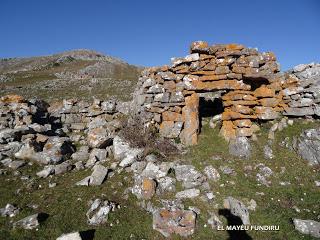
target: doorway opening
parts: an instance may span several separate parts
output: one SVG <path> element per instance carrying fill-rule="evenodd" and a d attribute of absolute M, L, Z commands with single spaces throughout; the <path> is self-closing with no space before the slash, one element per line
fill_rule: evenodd
<path fill-rule="evenodd" d="M 205 123 L 209 123 L 210 120 L 214 117 L 223 113 L 224 109 L 223 104 L 221 97 L 221 93 L 207 93 L 201 94 L 200 92 L 199 97 L 199 132 L 203 131 L 202 130 L 202 125 Z"/>

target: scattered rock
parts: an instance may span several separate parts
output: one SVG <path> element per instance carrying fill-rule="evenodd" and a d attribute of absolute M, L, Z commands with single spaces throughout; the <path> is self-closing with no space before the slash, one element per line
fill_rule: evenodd
<path fill-rule="evenodd" d="M 79 232 L 72 232 L 74 233 L 70 233 L 64 234 L 57 238 L 56 240 L 82 240 L 82 238 Z"/>
<path fill-rule="evenodd" d="M 191 188 L 193 189 L 189 189 L 176 193 L 175 197 L 178 198 L 182 199 L 183 198 L 194 198 L 199 196 L 200 195 L 200 191 L 199 189 Z"/>
<path fill-rule="evenodd" d="M 244 225 L 249 225 L 250 223 L 249 216 L 249 212 L 245 205 L 240 201 L 232 197 L 229 197 L 224 200 L 224 206 L 225 208 L 230 210 L 233 215 L 240 217 Z"/>
<path fill-rule="evenodd" d="M 108 169 L 105 167 L 101 165 L 96 165 L 93 167 L 93 171 L 91 175 L 87 177 L 76 183 L 76 185 L 83 186 L 94 186 L 101 185 L 104 181 L 108 174 Z"/>
<path fill-rule="evenodd" d="M 9 203 L 5 206 L 6 207 L 0 209 L 0 215 L 4 217 L 9 216 L 9 217 L 13 217 L 17 215 L 20 211 L 21 210 L 17 207 Z"/>
<path fill-rule="evenodd" d="M 166 237 L 170 237 L 171 234 L 177 234 L 181 236 L 186 237 L 191 235 L 195 232 L 196 213 L 192 211 L 188 210 L 182 210 L 178 208 L 162 208 L 154 211 L 153 216 L 153 229 L 158 231 Z"/>
<path fill-rule="evenodd" d="M 251 155 L 251 150 L 252 148 L 249 141 L 247 137 L 238 137 L 234 140 L 231 140 L 229 144 L 229 152 L 231 155 L 243 158 L 249 158 Z"/>
<path fill-rule="evenodd" d="M 140 159 L 143 153 L 143 149 L 139 148 L 131 148 L 130 145 L 118 136 L 115 136 L 115 137 L 113 141 L 113 149 L 114 157 L 116 160 L 120 160 L 120 164 L 118 164 L 122 167 L 126 167 L 129 166 L 134 162 L 139 159 Z"/>
<path fill-rule="evenodd" d="M 88 224 L 91 225 L 99 225 L 107 223 L 108 219 L 108 214 L 111 212 L 117 210 L 115 209 L 120 207 L 115 203 L 107 200 L 102 200 L 98 198 L 99 199 L 96 199 L 92 202 L 90 204 L 90 208 L 86 214 L 88 220 Z"/>
<path fill-rule="evenodd" d="M 296 148 L 297 152 L 303 159 L 307 160 L 310 165 L 315 165 L 320 164 L 320 129 L 308 129 L 310 130 L 306 130 L 302 133 L 301 133 L 300 137 L 297 141 Z"/>
<path fill-rule="evenodd" d="M 220 179 L 220 175 L 219 173 L 213 166 L 209 165 L 210 166 L 206 166 L 204 169 L 204 172 L 208 179 L 214 181 L 219 181 Z"/>
<path fill-rule="evenodd" d="M 293 219 L 293 222 L 296 230 L 303 234 L 310 235 L 313 237 L 318 238 L 320 238 L 320 222 L 312 221 L 314 220 L 309 220 Z"/>
<path fill-rule="evenodd" d="M 265 145 L 264 148 L 264 157 L 267 159 L 273 159 L 274 157 L 272 148 L 268 145 Z"/>
<path fill-rule="evenodd" d="M 38 227 L 40 224 L 39 220 L 40 214 L 35 214 L 30 216 L 29 216 L 22 219 L 14 223 L 13 224 L 13 228 L 21 228 L 29 230 L 31 230 Z"/>
<path fill-rule="evenodd" d="M 175 174 L 177 180 L 182 182 L 182 186 L 187 189 L 192 188 L 199 186 L 203 183 L 205 179 L 203 175 L 198 171 L 196 170 L 194 166 L 190 165 L 176 165 L 178 166 L 174 166 Z"/>
<path fill-rule="evenodd" d="M 222 226 L 223 223 L 222 222 L 216 214 L 212 212 L 209 212 L 210 217 L 207 222 L 208 222 L 208 223 L 211 227 L 211 228 L 215 230 L 220 226 Z"/>

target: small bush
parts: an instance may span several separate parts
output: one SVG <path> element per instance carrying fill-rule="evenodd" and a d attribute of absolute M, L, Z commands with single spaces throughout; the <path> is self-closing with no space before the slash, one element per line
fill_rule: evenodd
<path fill-rule="evenodd" d="M 126 139 L 130 144 L 130 145 L 134 147 L 145 148 L 145 155 L 152 153 L 165 157 L 169 155 L 176 154 L 178 150 L 177 149 L 174 144 L 170 139 L 162 138 L 159 136 L 158 131 L 154 125 L 147 125 L 143 122 L 141 118 L 128 119 L 125 126 L 119 134 Z"/>

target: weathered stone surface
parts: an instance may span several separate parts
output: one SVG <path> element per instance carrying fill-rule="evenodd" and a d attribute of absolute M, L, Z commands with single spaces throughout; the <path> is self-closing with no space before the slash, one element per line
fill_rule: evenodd
<path fill-rule="evenodd" d="M 21 228 L 29 230 L 36 228 L 39 226 L 39 222 L 38 220 L 39 214 L 35 214 L 30 216 L 29 216 L 22 219 L 14 223 L 13 224 L 13 228 Z"/>
<path fill-rule="evenodd" d="M 180 199 L 187 198 L 194 198 L 199 196 L 200 194 L 200 190 L 198 189 L 193 188 L 189 189 L 182 191 L 176 193 L 175 197 Z"/>
<path fill-rule="evenodd" d="M 173 163 L 169 162 L 163 162 L 159 164 L 154 163 L 156 162 L 150 161 L 149 161 L 146 166 L 144 170 L 142 171 L 141 176 L 148 178 L 155 179 L 159 179 L 164 177 L 168 175 L 169 170 L 173 167 Z"/>
<path fill-rule="evenodd" d="M 95 148 L 104 148 L 112 143 L 112 138 L 110 134 L 106 128 L 100 127 L 98 128 L 96 128 L 89 131 L 87 138 L 88 143 L 90 147 Z"/>
<path fill-rule="evenodd" d="M 72 232 L 74 233 L 70 233 L 64 234 L 57 238 L 56 240 L 82 240 L 82 238 L 79 232 Z"/>
<path fill-rule="evenodd" d="M 101 225 L 107 223 L 109 213 L 113 211 L 117 208 L 117 204 L 114 203 L 107 200 L 102 200 L 98 198 L 99 199 L 96 199 L 92 202 L 89 210 L 87 211 L 86 215 L 88 220 L 88 224 L 91 225 Z"/>
<path fill-rule="evenodd" d="M 310 165 L 315 165 L 320 164 L 320 129 L 308 129 L 310 130 L 305 130 L 300 136 L 297 141 L 296 148 L 297 152 L 303 159 L 307 160 Z"/>
<path fill-rule="evenodd" d="M 261 97 L 265 98 L 267 97 L 271 97 L 271 98 L 275 96 L 275 91 L 272 89 L 268 88 L 265 86 L 260 86 L 262 87 L 258 88 L 254 91 L 254 95 L 257 97 Z"/>
<path fill-rule="evenodd" d="M 241 218 L 243 224 L 245 225 L 249 225 L 250 223 L 249 216 L 249 212 L 245 205 L 240 201 L 232 197 L 229 197 L 224 200 L 224 206 L 225 208 L 230 210 L 232 214 Z"/>
<path fill-rule="evenodd" d="M 135 183 L 132 189 L 132 193 L 139 199 L 143 199 L 148 200 L 152 198 L 156 191 L 156 183 L 153 179 L 144 177 L 137 176 L 135 180 Z"/>
<path fill-rule="evenodd" d="M 248 128 L 252 126 L 252 123 L 250 119 L 240 119 L 242 120 L 238 120 L 234 121 L 234 125 L 236 125 L 237 127 L 244 128 L 242 127 Z"/>
<path fill-rule="evenodd" d="M 13 94 L 11 95 L 7 95 L 0 98 L 0 102 L 3 103 L 21 103 L 25 102 L 24 98 L 23 97 L 18 95 L 13 95 Z"/>
<path fill-rule="evenodd" d="M 269 145 L 265 145 L 264 148 L 264 155 L 266 159 L 273 159 L 274 157 L 273 151 L 271 147 Z"/>
<path fill-rule="evenodd" d="M 255 113 L 259 119 L 268 120 L 276 119 L 276 118 L 280 117 L 280 116 L 279 112 L 275 111 L 273 108 L 269 107 L 260 107 L 258 106 L 253 109 L 255 109 Z"/>
<path fill-rule="evenodd" d="M 13 205 L 8 203 L 4 208 L 0 208 L 0 216 L 5 217 L 13 217 L 17 215 L 20 211 L 21 210 L 17 207 Z"/>
<path fill-rule="evenodd" d="M 251 155 L 251 145 L 247 137 L 238 137 L 236 138 L 231 140 L 229 144 L 229 153 L 232 155 L 239 157 L 245 158 L 249 158 Z"/>
<path fill-rule="evenodd" d="M 318 238 L 320 238 L 320 222 L 315 221 L 311 220 L 305 220 L 297 219 L 293 219 L 293 222 L 296 230 L 303 234 L 310 235 L 313 237 Z"/>
<path fill-rule="evenodd" d="M 158 186 L 157 189 L 157 194 L 163 194 L 169 192 L 175 192 L 176 188 L 175 186 L 176 182 L 175 178 L 170 177 L 166 176 L 167 177 L 164 177 L 157 179 Z"/>
<path fill-rule="evenodd" d="M 205 179 L 204 177 L 200 172 L 196 170 L 194 166 L 190 165 L 178 165 L 174 167 L 176 178 L 177 180 L 182 182 L 182 186 L 185 188 L 193 188 L 199 186 L 203 183 Z"/>
<path fill-rule="evenodd" d="M 184 237 L 190 236 L 194 233 L 195 227 L 196 216 L 195 212 L 188 210 L 182 210 L 177 208 L 169 209 L 165 208 L 161 208 L 156 210 L 153 214 L 153 229 L 158 231 L 166 237 L 170 237 L 171 234 L 177 234 Z"/>
<path fill-rule="evenodd" d="M 196 61 L 198 61 L 200 57 L 198 53 L 192 53 L 192 54 L 185 56 L 187 57 L 181 58 L 171 58 L 172 67 L 174 67 L 183 63 L 191 62 Z"/>
<path fill-rule="evenodd" d="M 135 161 L 139 159 L 142 155 L 143 151 L 143 149 L 139 148 L 134 148 L 130 147 L 129 143 L 128 143 L 124 140 L 118 136 L 116 136 L 113 141 L 113 151 L 114 157 L 115 159 L 120 161 L 119 165 L 122 167 L 126 167 L 130 165 Z"/>
<path fill-rule="evenodd" d="M 209 46 L 207 42 L 203 41 L 195 41 L 194 43 L 193 41 L 190 47 L 190 53 L 207 53 L 208 51 Z"/>
<path fill-rule="evenodd" d="M 88 161 L 86 163 L 86 167 L 89 168 L 94 166 L 97 162 L 101 162 L 107 160 L 107 156 L 108 154 L 106 149 L 102 149 L 94 148 L 90 153 Z"/>
<path fill-rule="evenodd" d="M 230 139 L 235 139 L 236 137 L 236 132 L 234 124 L 233 125 L 232 121 L 223 121 L 222 128 L 220 130 L 219 134 L 227 141 L 232 140 Z"/>
<path fill-rule="evenodd" d="M 215 169 L 212 165 L 208 165 L 210 166 L 206 166 L 204 169 L 204 172 L 208 179 L 214 181 L 219 181 L 220 179 L 220 175 L 217 169 Z"/>
<path fill-rule="evenodd" d="M 91 175 L 87 177 L 76 183 L 76 185 L 81 186 L 97 186 L 102 184 L 106 178 L 108 174 L 108 168 L 98 164 L 93 167 L 93 171 Z"/>
<path fill-rule="evenodd" d="M 192 94 L 192 95 L 188 97 L 187 96 L 185 100 L 187 105 L 183 107 L 182 112 L 182 117 L 184 120 L 184 128 L 181 134 L 181 141 L 187 145 L 192 145 L 196 144 L 198 140 L 197 136 L 199 127 L 199 119 L 198 114 L 199 116 L 198 110 L 199 102 L 199 98 L 197 94 Z"/>
<path fill-rule="evenodd" d="M 313 108 L 311 107 L 295 108 L 287 107 L 283 113 L 283 115 L 290 116 L 307 116 L 314 115 L 315 113 Z"/>

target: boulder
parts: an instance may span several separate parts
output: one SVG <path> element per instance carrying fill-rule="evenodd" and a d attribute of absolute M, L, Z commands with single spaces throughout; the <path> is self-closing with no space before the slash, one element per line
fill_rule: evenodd
<path fill-rule="evenodd" d="M 56 240 L 82 240 L 82 238 L 79 232 L 74 232 L 70 233 L 64 234 L 57 238 Z"/>
<path fill-rule="evenodd" d="M 161 208 L 154 211 L 153 216 L 153 229 L 158 231 L 166 237 L 170 237 L 172 233 L 173 234 L 177 234 L 181 236 L 186 237 L 191 235 L 195 232 L 196 213 L 190 210 L 184 210 L 177 208 Z"/>
<path fill-rule="evenodd" d="M 200 190 L 198 189 L 193 188 L 189 189 L 182 191 L 176 193 L 175 197 L 179 199 L 190 198 L 194 198 L 199 196 L 200 194 Z"/>
<path fill-rule="evenodd" d="M 107 168 L 103 166 L 98 164 L 93 167 L 93 171 L 91 175 L 87 177 L 76 183 L 76 185 L 83 186 L 96 186 L 101 185 L 104 181 L 108 174 L 108 170 Z"/>
<path fill-rule="evenodd" d="M 231 140 L 229 144 L 229 152 L 231 155 L 243 158 L 248 158 L 251 156 L 251 152 L 252 148 L 249 141 L 247 137 L 238 137 L 236 138 Z"/>
<path fill-rule="evenodd" d="M 157 187 L 157 194 L 161 195 L 162 194 L 169 192 L 175 192 L 176 190 L 175 183 L 176 185 L 176 179 L 171 177 L 166 176 L 166 177 L 161 178 L 157 179 L 158 186 Z"/>
<path fill-rule="evenodd" d="M 132 189 L 132 193 L 139 199 L 143 199 L 148 200 L 152 198 L 155 193 L 156 189 L 156 183 L 153 179 L 141 177 L 139 176 L 135 178 L 135 183 Z"/>
<path fill-rule="evenodd" d="M 310 165 L 316 165 L 320 164 L 320 129 L 308 129 L 301 133 L 300 136 L 297 141 L 296 146 L 296 150 L 299 155 L 304 159 L 307 160 Z"/>
<path fill-rule="evenodd" d="M 0 208 L 0 215 L 3 217 L 13 217 L 17 215 L 20 211 L 21 210 L 17 207 L 9 203 L 3 208 Z"/>
<path fill-rule="evenodd" d="M 152 162 L 148 162 L 144 170 L 142 171 L 141 176 L 154 179 L 158 179 L 167 176 L 168 173 L 170 169 L 171 168 L 173 167 L 173 163 L 167 162 L 163 162 L 159 164 L 157 164 Z"/>
<path fill-rule="evenodd" d="M 14 223 L 13 224 L 13 228 L 22 228 L 27 230 L 31 230 L 38 227 L 40 223 L 39 222 L 39 214 L 35 214 L 26 217 Z"/>
<path fill-rule="evenodd" d="M 229 197 L 224 200 L 224 206 L 225 208 L 230 210 L 230 211 L 233 215 L 241 218 L 243 224 L 245 225 L 249 225 L 250 223 L 249 216 L 249 212 L 245 205 L 240 201 L 232 197 Z"/>
<path fill-rule="evenodd" d="M 220 179 L 220 175 L 217 169 L 215 169 L 212 165 L 208 165 L 210 166 L 206 166 L 204 169 L 204 172 L 208 179 L 214 181 L 219 181 Z"/>
<path fill-rule="evenodd" d="M 88 132 L 87 139 L 89 147 L 94 148 L 104 148 L 112 144 L 112 138 L 110 134 L 106 128 L 102 127 L 98 127 L 93 129 Z"/>
<path fill-rule="evenodd" d="M 102 149 L 94 148 L 90 153 L 89 158 L 85 166 L 88 168 L 92 167 L 98 162 L 104 161 L 107 160 L 107 154 L 108 154 L 106 149 Z"/>
<path fill-rule="evenodd" d="M 69 158 L 71 155 L 75 150 L 72 144 L 70 139 L 66 137 L 50 137 L 44 146 L 43 151 L 38 154 L 40 155 L 36 157 L 40 163 L 51 164 L 56 164 Z"/>
<path fill-rule="evenodd" d="M 311 220 L 305 220 L 297 219 L 293 219 L 293 222 L 296 230 L 303 234 L 309 235 L 316 238 L 320 238 L 320 222 L 315 221 Z"/>
<path fill-rule="evenodd" d="M 131 165 L 132 163 L 141 158 L 142 155 L 144 150 L 141 148 L 134 148 L 130 147 L 130 144 L 118 136 L 115 136 L 114 140 L 113 141 L 113 151 L 114 157 L 115 159 L 120 161 L 120 164 L 118 164 L 122 167 L 126 167 Z"/>
<path fill-rule="evenodd" d="M 99 225 L 107 223 L 108 219 L 108 216 L 111 211 L 115 211 L 115 210 L 118 206 L 116 203 L 108 201 L 109 200 L 102 200 L 98 198 L 99 199 L 95 199 L 91 204 L 90 208 L 87 212 L 86 215 L 88 220 L 88 224 L 91 225 Z"/>
<path fill-rule="evenodd" d="M 175 174 L 175 176 L 177 180 L 182 182 L 182 186 L 187 189 L 192 188 L 199 186 L 205 181 L 205 177 L 198 171 L 196 170 L 194 166 L 190 165 L 176 165 L 178 166 L 174 166 Z"/>

